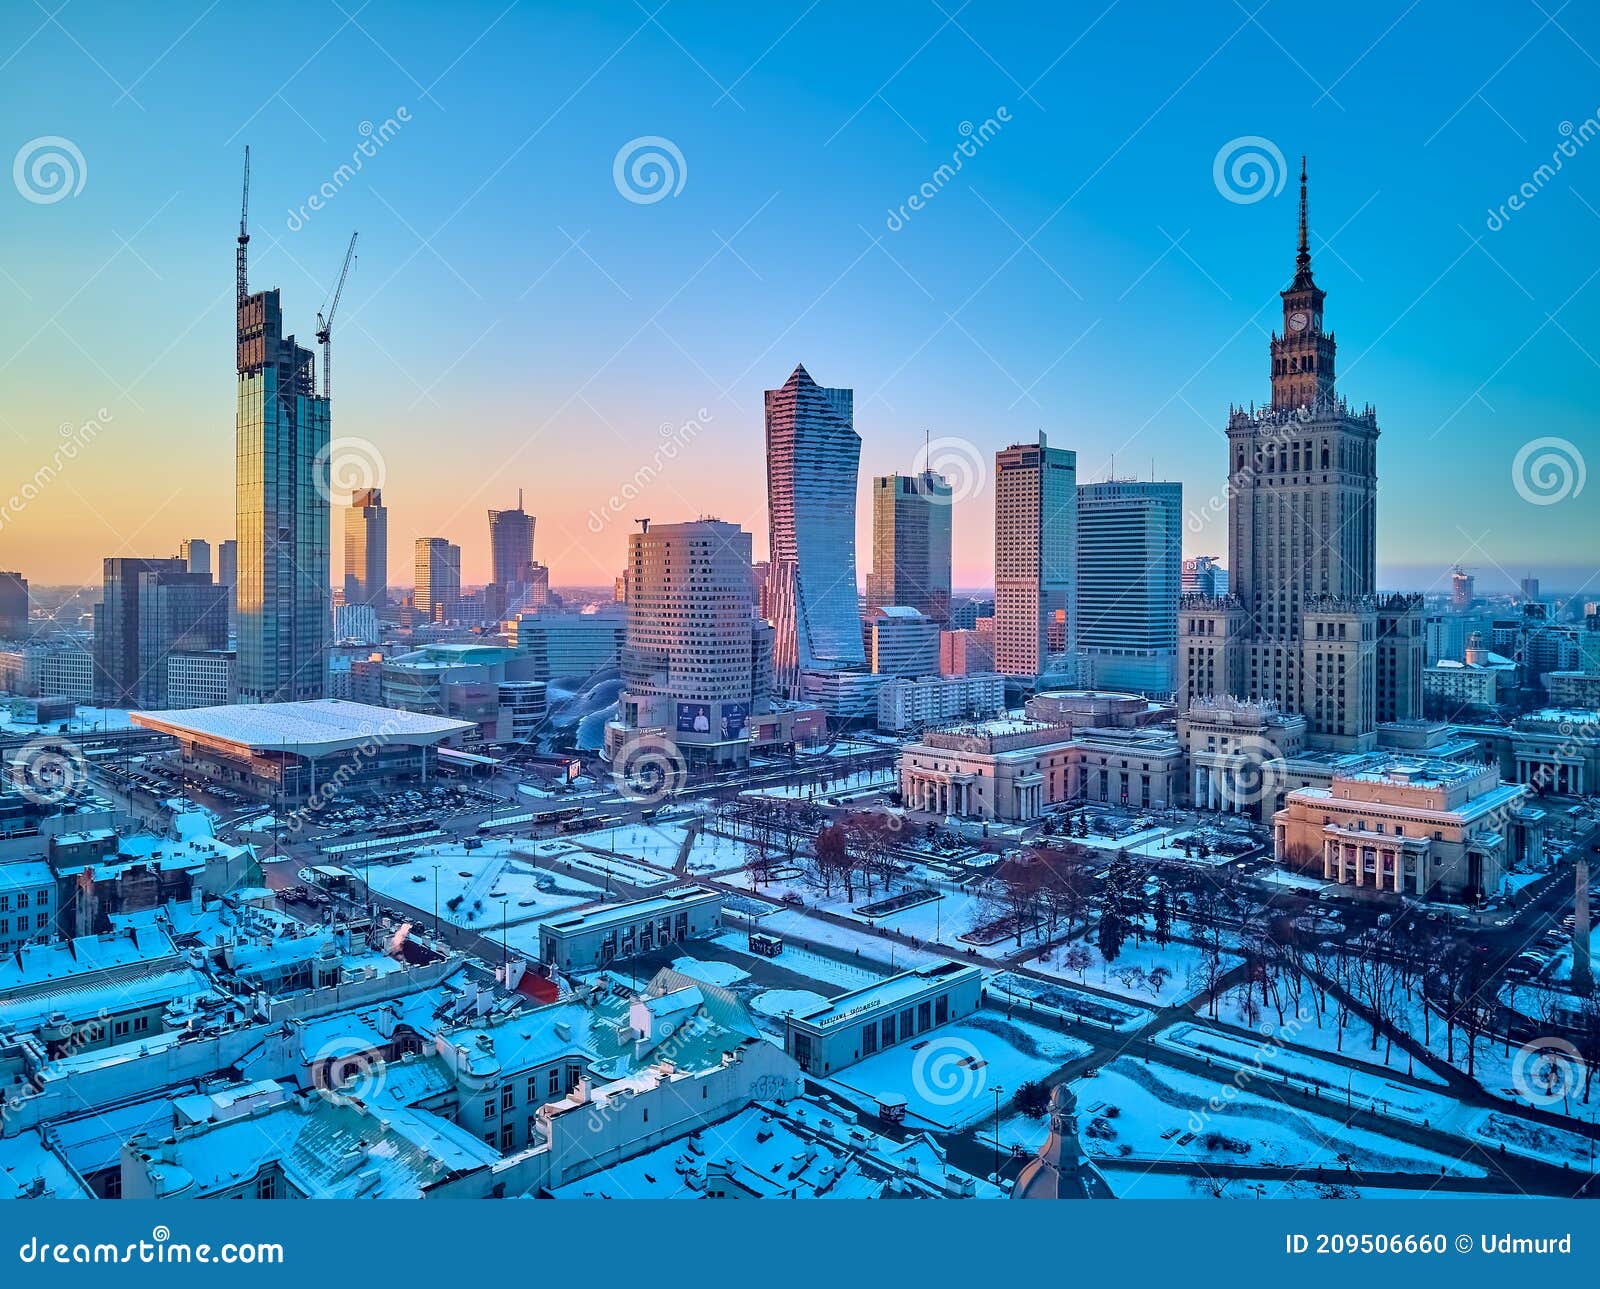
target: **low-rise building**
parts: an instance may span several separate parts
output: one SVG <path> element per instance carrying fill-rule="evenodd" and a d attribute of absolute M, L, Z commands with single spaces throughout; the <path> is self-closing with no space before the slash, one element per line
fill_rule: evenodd
<path fill-rule="evenodd" d="M 721 929 L 722 893 L 705 887 L 689 886 L 648 898 L 604 906 L 573 915 L 545 920 L 540 930 L 540 954 L 542 962 L 559 972 L 587 971 L 602 967 L 614 958 L 624 958 L 670 944 L 711 937 Z"/>
<path fill-rule="evenodd" d="M 993 717 L 1004 709 L 1005 697 L 1004 676 L 992 672 L 958 675 L 929 675 L 916 678 L 894 677 L 878 690 L 878 725 L 881 730 L 900 732 L 964 719 Z"/>
<path fill-rule="evenodd" d="M 1385 757 L 1375 765 L 1335 773 L 1328 788 L 1300 788 L 1289 793 L 1273 818 L 1275 853 L 1280 864 L 1341 883 L 1427 898 L 1474 899 L 1495 892 L 1514 864 L 1538 864 L 1540 856 L 1542 812 L 1526 813 L 1527 787 L 1502 782 L 1493 764 Z"/>
<path fill-rule="evenodd" d="M 43 860 L 21 860 L 0 864 L 0 954 L 10 954 L 30 943 L 51 938 L 54 932 L 57 901 L 57 880 L 54 870 Z"/>
<path fill-rule="evenodd" d="M 825 1077 L 895 1045 L 909 1043 L 933 1029 L 976 1012 L 982 1003 L 982 972 L 977 966 L 943 961 L 895 975 L 837 997 L 822 1005 L 785 1016 L 786 1049 L 801 1070 L 815 1077 Z"/>
<path fill-rule="evenodd" d="M 1600 671 L 1553 671 L 1546 674 L 1546 680 L 1550 705 L 1554 708 L 1600 710 Z"/>

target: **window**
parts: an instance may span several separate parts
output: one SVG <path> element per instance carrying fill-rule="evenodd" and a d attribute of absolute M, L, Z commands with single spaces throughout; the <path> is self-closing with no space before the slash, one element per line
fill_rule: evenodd
<path fill-rule="evenodd" d="M 932 1006 L 930 1001 L 923 1001 L 917 1007 L 917 1032 L 925 1031 L 931 1023 Z"/>
<path fill-rule="evenodd" d="M 552 1067 L 547 1073 L 547 1086 L 548 1094 L 552 1096 L 560 1095 L 560 1069 Z"/>
<path fill-rule="evenodd" d="M 896 1032 L 895 1017 L 891 1015 L 881 1021 L 881 1037 L 882 1045 L 886 1048 L 894 1044 L 896 1040 Z"/>
<path fill-rule="evenodd" d="M 934 1002 L 935 1024 L 943 1024 L 949 1020 L 949 1000 L 948 995 L 940 995 Z"/>
<path fill-rule="evenodd" d="M 258 1177 L 255 1184 L 255 1195 L 257 1199 L 271 1200 L 279 1198 L 278 1181 L 276 1172 L 269 1171 Z"/>
<path fill-rule="evenodd" d="M 484 1103 L 483 1118 L 495 1118 L 497 1114 L 497 1103 L 494 1097 L 489 1097 Z M 490 1144 L 493 1144 L 491 1135 Z"/>
<path fill-rule="evenodd" d="M 532 1103 L 537 1100 L 537 1075 L 531 1075 L 527 1077 L 526 1086 L 526 1098 L 527 1102 Z"/>
<path fill-rule="evenodd" d="M 502 1089 L 501 1098 L 501 1109 L 504 1111 L 511 1111 L 514 1107 L 514 1088 L 509 1085 Z"/>
<path fill-rule="evenodd" d="M 878 1050 L 878 1031 L 876 1025 L 869 1022 L 862 1031 L 861 1052 L 863 1057 L 873 1054 Z"/>

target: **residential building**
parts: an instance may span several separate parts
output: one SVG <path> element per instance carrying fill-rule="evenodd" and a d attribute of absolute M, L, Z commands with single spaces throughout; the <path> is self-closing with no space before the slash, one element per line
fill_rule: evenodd
<path fill-rule="evenodd" d="M 877 724 L 881 730 L 901 732 L 964 720 L 990 718 L 1003 712 L 1005 705 L 1005 678 L 991 672 L 954 675 L 897 676 L 887 681 L 877 691 Z"/>

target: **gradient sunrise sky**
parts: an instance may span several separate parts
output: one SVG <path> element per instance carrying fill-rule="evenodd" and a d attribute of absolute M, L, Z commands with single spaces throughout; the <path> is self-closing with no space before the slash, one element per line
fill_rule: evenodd
<path fill-rule="evenodd" d="M 820 383 L 853 386 L 863 447 L 859 571 L 868 569 L 867 478 L 913 467 L 925 436 L 968 444 L 986 476 L 955 511 L 956 582 L 981 586 L 992 577 L 992 452 L 1040 431 L 1077 451 L 1080 477 L 1179 478 L 1195 521 L 1188 551 L 1225 553 L 1223 428 L 1229 404 L 1266 397 L 1268 340 L 1293 263 L 1298 156 L 1310 153 L 1314 265 L 1340 345 L 1340 389 L 1380 412 L 1380 581 L 1429 588 L 1459 559 L 1491 590 L 1532 571 L 1550 588 L 1598 590 L 1600 483 L 1529 501 L 1512 468 L 1527 443 L 1553 437 L 1594 458 L 1600 246 L 1600 10 L 1579 4 L 1232 3 L 961 6 L 956 3 L 595 4 L 174 1 L 147 7 L 76 0 L 64 8 L 7 5 L 0 21 L 13 184 L 0 193 L 0 434 L 10 494 L 60 452 L 61 431 L 105 412 L 104 429 L 27 502 L 0 515 L 0 562 L 42 584 L 96 580 L 102 556 L 173 554 L 181 538 L 231 535 L 234 431 L 231 289 L 242 148 L 253 147 L 252 287 L 281 286 L 289 324 L 308 341 L 353 228 L 361 243 L 336 330 L 334 433 L 374 444 L 391 513 L 391 580 L 409 583 L 411 539 L 439 534 L 463 545 L 465 581 L 487 577 L 487 511 L 525 494 L 556 584 L 606 583 L 620 568 L 631 517 L 721 516 L 766 537 L 761 395 L 802 362 Z M 628 143 L 665 138 L 683 159 L 670 196 L 630 201 L 613 163 Z M 1216 171 L 1231 140 L 1276 168 L 1260 201 Z M 67 196 L 31 163 L 67 140 Z M 651 465 L 660 473 L 615 512 L 606 501 Z M 944 181 L 934 176 L 965 138 L 972 154 Z M 662 431 L 698 422 L 668 458 Z M 336 177 L 367 139 L 359 173 Z"/>

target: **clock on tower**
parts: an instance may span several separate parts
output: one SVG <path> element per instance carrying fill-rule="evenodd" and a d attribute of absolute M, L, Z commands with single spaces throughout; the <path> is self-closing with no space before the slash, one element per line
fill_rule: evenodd
<path fill-rule="evenodd" d="M 1299 238 L 1295 278 L 1283 292 L 1284 330 L 1271 341 L 1272 371 L 1272 406 L 1279 410 L 1313 405 L 1332 396 L 1334 383 L 1335 347 L 1333 336 L 1323 333 L 1322 317 L 1325 294 L 1316 284 L 1312 274 L 1308 238 L 1306 166 L 1303 156 L 1299 216 Z"/>

